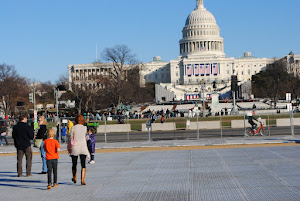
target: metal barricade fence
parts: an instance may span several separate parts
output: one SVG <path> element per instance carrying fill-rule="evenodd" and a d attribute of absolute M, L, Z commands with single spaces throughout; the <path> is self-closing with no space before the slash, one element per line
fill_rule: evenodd
<path fill-rule="evenodd" d="M 234 116 L 222 114 L 215 116 L 201 117 L 200 112 L 191 117 L 190 118 L 186 112 L 183 117 L 178 116 L 176 117 L 166 116 L 164 123 L 161 123 L 161 116 L 152 116 L 148 115 L 132 119 L 130 116 L 118 115 L 102 116 L 100 120 L 94 120 L 89 122 L 98 122 L 97 134 L 96 137 L 98 142 L 129 142 L 148 141 L 171 140 L 198 140 L 215 138 L 242 137 L 250 138 L 261 137 L 274 137 L 283 135 L 286 136 L 300 135 L 300 125 L 298 122 L 300 118 L 300 114 L 294 115 L 281 112 L 280 114 L 274 113 L 269 114 L 265 113 L 260 116 L 262 120 L 265 131 L 263 136 L 259 135 L 249 136 L 247 132 L 250 128 L 247 117 L 247 110 L 240 110 L 238 115 Z"/>

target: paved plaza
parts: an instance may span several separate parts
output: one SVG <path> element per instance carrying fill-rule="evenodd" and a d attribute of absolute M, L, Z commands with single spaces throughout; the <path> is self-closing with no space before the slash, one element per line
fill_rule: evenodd
<path fill-rule="evenodd" d="M 105 153 L 96 153 L 96 164 L 87 166 L 86 186 L 81 186 L 80 182 L 74 185 L 71 181 L 71 158 L 66 154 L 60 154 L 58 177 L 59 187 L 46 190 L 47 184 L 47 176 L 36 174 L 41 171 L 42 162 L 39 155 L 33 155 L 33 177 L 16 177 L 16 156 L 1 156 L 0 171 L 1 201 L 11 201 L 20 200 L 24 201 L 43 200 L 95 200 L 116 201 L 123 200 L 129 201 L 138 200 L 142 201 L 151 200 L 192 200 L 196 201 L 217 200 L 264 200 L 277 201 L 292 200 L 300 200 L 300 146 L 294 143 L 290 143 L 286 146 L 272 147 L 239 148 L 225 149 L 211 149 L 167 151 L 127 152 Z"/>

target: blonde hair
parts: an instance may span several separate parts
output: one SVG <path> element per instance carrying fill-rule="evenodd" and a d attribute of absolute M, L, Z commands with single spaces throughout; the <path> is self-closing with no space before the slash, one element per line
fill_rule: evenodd
<path fill-rule="evenodd" d="M 53 129 L 49 129 L 47 132 L 48 138 L 51 138 L 55 136 L 56 134 L 54 130 Z"/>
<path fill-rule="evenodd" d="M 47 125 L 47 121 L 45 117 L 46 116 L 41 116 L 39 117 L 40 123 L 38 124 L 43 125 Z"/>

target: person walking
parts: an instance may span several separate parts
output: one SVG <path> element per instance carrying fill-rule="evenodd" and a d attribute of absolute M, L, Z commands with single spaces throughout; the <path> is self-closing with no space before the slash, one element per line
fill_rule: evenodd
<path fill-rule="evenodd" d="M 36 138 L 36 139 L 41 140 L 42 140 L 39 148 L 41 157 L 42 159 L 42 172 L 38 173 L 41 174 L 47 174 L 47 168 L 46 153 L 43 147 L 44 143 L 44 139 L 45 141 L 47 138 L 47 121 L 45 117 L 44 116 L 40 116 L 38 122 L 40 126 L 40 127 L 37 133 Z"/>
<path fill-rule="evenodd" d="M 90 127 L 88 130 L 87 141 L 88 149 L 91 156 L 91 160 L 87 163 L 92 164 L 96 163 L 95 162 L 94 160 L 95 150 L 95 145 L 96 141 L 95 137 L 96 129 L 94 127 Z"/>
<path fill-rule="evenodd" d="M 83 125 L 85 124 L 85 120 L 84 116 L 80 115 L 78 115 L 75 119 L 75 121 L 76 125 L 72 127 L 70 133 L 70 137 L 68 145 L 68 151 L 72 159 L 72 172 L 73 176 L 72 180 L 75 184 L 77 181 L 77 165 L 78 157 L 80 157 L 81 167 L 82 167 L 81 172 L 81 185 L 86 185 L 85 181 L 86 171 L 86 158 L 90 159 L 90 155 L 87 147 L 87 143 L 86 139 L 87 127 Z"/>
<path fill-rule="evenodd" d="M 9 146 L 7 139 L 7 132 L 8 130 L 6 125 L 4 124 L 7 124 L 3 121 L 0 121 L 0 131 L 1 137 L 0 142 L 0 146 L 3 146 L 3 138 L 5 141 L 7 146 L 8 144 Z"/>
<path fill-rule="evenodd" d="M 48 185 L 47 189 L 51 189 L 52 185 L 52 170 L 53 172 L 53 187 L 57 187 L 59 186 L 57 182 L 57 175 L 58 157 L 59 159 L 58 151 L 60 151 L 60 146 L 57 140 L 55 138 L 54 140 L 55 132 L 53 129 L 49 129 L 47 133 L 48 139 L 45 140 L 44 143 L 43 147 L 46 153 L 47 164 L 48 172 Z"/>
<path fill-rule="evenodd" d="M 66 141 L 67 130 L 66 126 L 63 126 L 61 130 L 61 137 L 62 143 L 64 143 L 65 145 Z"/>
<path fill-rule="evenodd" d="M 67 135 L 70 135 L 71 129 L 74 125 L 72 121 L 69 119 L 68 118 L 67 131 Z"/>
<path fill-rule="evenodd" d="M 14 146 L 16 147 L 17 151 L 17 171 L 18 177 L 22 177 L 22 160 L 25 153 L 26 159 L 26 176 L 31 176 L 32 158 L 32 153 L 31 144 L 30 140 L 33 140 L 34 136 L 34 133 L 32 128 L 28 125 L 27 124 L 27 116 L 25 115 L 20 115 L 19 120 L 19 121 L 16 126 L 13 127 L 12 138 L 13 136 L 14 142 Z"/>
<path fill-rule="evenodd" d="M 74 125 L 72 121 L 69 119 L 68 118 L 67 129 L 67 138 L 66 136 L 67 140 L 68 141 L 69 141 L 71 129 Z"/>

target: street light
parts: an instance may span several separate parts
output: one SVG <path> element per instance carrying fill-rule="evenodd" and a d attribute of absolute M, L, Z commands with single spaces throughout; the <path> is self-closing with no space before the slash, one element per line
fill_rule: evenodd
<path fill-rule="evenodd" d="M 69 78 L 69 89 L 72 90 L 73 79 L 74 71 L 74 66 L 72 66 L 70 70 L 71 72 L 71 81 Z"/>
<path fill-rule="evenodd" d="M 204 92 L 206 85 L 205 83 L 202 83 L 201 86 L 203 94 L 202 97 L 202 105 L 203 103 L 202 110 L 202 114 L 204 118 L 205 103 L 205 96 Z"/>
<path fill-rule="evenodd" d="M 236 99 L 235 99 L 237 88 L 238 90 L 238 80 L 236 75 L 232 75 L 231 78 L 231 87 L 233 99 L 233 107 L 231 111 L 231 114 L 236 115 L 238 114 L 238 110 L 236 106 Z"/>
<path fill-rule="evenodd" d="M 56 102 L 56 109 L 57 121 L 59 122 L 58 125 L 58 130 L 57 132 L 59 140 L 59 143 L 61 143 L 61 129 L 60 120 L 58 112 L 58 104 L 59 106 L 58 101 L 58 96 L 59 90 L 57 86 L 55 90 Z"/>
<path fill-rule="evenodd" d="M 200 136 L 199 135 L 199 129 L 198 125 L 199 127 L 198 122 L 199 113 L 198 110 L 198 105 L 196 101 L 195 106 L 195 111 L 197 107 L 197 114 L 196 112 L 197 120 L 197 139 L 198 141 Z"/>

